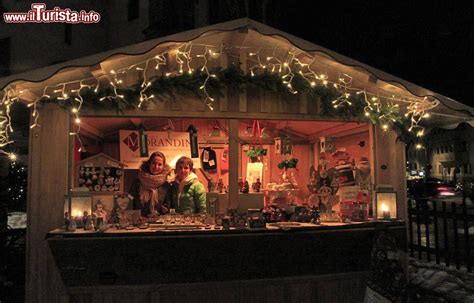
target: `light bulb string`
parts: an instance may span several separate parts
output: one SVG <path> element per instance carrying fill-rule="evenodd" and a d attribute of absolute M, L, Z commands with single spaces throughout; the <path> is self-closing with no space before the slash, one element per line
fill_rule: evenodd
<path fill-rule="evenodd" d="M 76 121 L 77 129 L 70 134 L 77 135 L 80 131 L 80 112 L 84 102 L 82 92 L 84 88 L 93 89 L 97 94 L 102 77 L 107 77 L 113 93 L 100 98 L 100 101 L 109 100 L 113 102 L 126 97 L 117 90 L 127 88 L 124 83 L 125 76 L 133 70 L 141 73 L 141 83 L 138 107 L 144 102 L 154 99 L 154 95 L 148 95 L 146 91 L 151 85 L 150 63 L 155 62 L 155 72 L 168 77 L 182 75 L 186 71 L 191 75 L 194 71 L 192 62 L 194 56 L 196 64 L 205 76 L 200 89 L 204 94 L 206 106 L 213 110 L 214 99 L 208 91 L 208 82 L 217 76 L 210 71 L 209 60 L 230 49 L 236 49 L 250 52 L 246 60 L 253 63 L 248 72 L 252 77 L 258 72 L 264 72 L 277 73 L 281 75 L 282 82 L 293 95 L 299 93 L 294 87 L 295 74 L 299 74 L 312 88 L 318 83 L 324 86 L 332 85 L 341 95 L 331 102 L 336 109 L 345 105 L 352 106 L 350 99 L 354 91 L 357 95 L 363 92 L 366 104 L 364 111 L 368 115 L 379 114 L 379 120 L 390 119 L 382 108 L 382 99 L 385 99 L 385 103 L 398 102 L 407 104 L 405 116 L 412 122 L 409 131 L 416 128 L 420 128 L 419 124 L 426 116 L 427 112 L 438 105 L 439 101 L 399 94 L 389 93 L 383 89 L 377 88 L 377 92 L 370 92 L 365 89 L 353 87 L 353 77 L 345 73 L 340 73 L 337 80 L 330 79 L 328 73 L 315 70 L 314 66 L 323 64 L 316 56 L 294 47 L 263 47 L 212 45 L 187 42 L 170 48 L 158 54 L 136 63 L 114 70 L 110 70 L 103 75 L 91 77 L 44 86 L 42 95 L 27 105 L 32 108 L 33 121 L 31 128 L 37 127 L 39 114 L 37 107 L 38 102 L 55 96 L 59 100 L 65 101 L 72 98 L 73 107 L 71 111 Z M 0 148 L 12 143 L 9 137 L 9 133 L 13 132 L 10 114 L 10 108 L 13 103 L 19 101 L 22 93 L 38 88 L 23 88 L 20 92 L 9 85 L 3 91 L 1 102 L 0 121 Z M 178 71 L 169 72 L 159 71 L 161 66 L 170 67 L 169 58 L 174 56 Z M 263 52 L 270 52 L 265 61 L 261 57 Z M 277 50 L 283 50 L 285 55 L 276 55 Z M 80 87 L 68 90 L 69 86 Z M 379 101 L 370 103 L 374 98 Z M 392 108 L 392 104 L 385 107 Z M 303 58 L 307 58 L 308 63 Z M 52 93 L 47 92 L 52 89 Z"/>

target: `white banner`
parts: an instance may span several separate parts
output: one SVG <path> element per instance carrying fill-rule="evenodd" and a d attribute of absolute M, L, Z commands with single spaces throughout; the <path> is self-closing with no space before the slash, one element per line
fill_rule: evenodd
<path fill-rule="evenodd" d="M 189 132 L 171 132 L 171 133 L 159 131 L 147 131 L 148 151 L 149 155 L 156 151 L 160 151 L 166 156 L 167 164 L 174 168 L 176 161 L 182 156 L 190 157 L 191 154 L 190 149 Z M 148 159 L 148 157 L 140 157 L 139 135 L 139 131 L 127 130 L 119 130 L 120 160 L 125 165 L 125 169 L 138 169 L 142 163 Z M 194 168 L 199 168 L 201 167 L 199 158 L 194 158 Z"/>

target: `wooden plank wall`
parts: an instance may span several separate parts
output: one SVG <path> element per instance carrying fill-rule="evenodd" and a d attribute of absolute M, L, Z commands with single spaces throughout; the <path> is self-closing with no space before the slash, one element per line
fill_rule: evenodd
<path fill-rule="evenodd" d="M 203 302 L 227 302 L 231 303 L 246 302 L 296 302 L 300 303 L 311 302 L 362 302 L 366 283 L 369 276 L 369 272 L 353 272 L 343 274 L 319 276 L 313 276 L 262 280 L 204 283 L 181 284 L 132 287 L 128 286 L 123 287 L 81 288 L 72 290 L 70 303 L 142 302 L 146 303 Z"/>
<path fill-rule="evenodd" d="M 405 147 L 404 143 L 398 140 L 396 132 L 392 130 L 384 131 L 379 127 L 373 127 L 374 153 L 374 160 L 375 184 L 388 184 L 392 185 L 397 193 L 397 213 L 398 219 L 407 220 L 406 178 L 405 174 L 406 166 Z M 381 168 L 385 165 L 386 169 Z"/>
<path fill-rule="evenodd" d="M 40 127 L 30 131 L 28 181 L 27 226 L 25 302 L 46 303 L 66 302 L 65 289 L 45 239 L 46 233 L 63 225 L 64 196 L 67 192 L 68 183 L 69 143 L 69 113 L 54 105 L 47 104 L 39 110 L 39 121 Z"/>

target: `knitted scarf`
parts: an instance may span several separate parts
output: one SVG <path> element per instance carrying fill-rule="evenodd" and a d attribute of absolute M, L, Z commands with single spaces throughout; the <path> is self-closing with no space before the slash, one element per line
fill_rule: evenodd
<path fill-rule="evenodd" d="M 179 184 L 179 193 L 182 193 L 184 188 L 188 183 L 193 182 L 194 182 L 194 180 L 198 179 L 198 176 L 194 173 L 191 172 L 184 180 L 180 180 L 176 179 L 176 180 Z"/>
<path fill-rule="evenodd" d="M 141 169 L 139 171 L 138 177 L 141 185 L 140 188 L 140 199 L 141 203 L 150 202 L 150 211 L 152 214 L 158 201 L 158 188 L 162 185 L 167 182 L 167 177 L 170 171 L 170 166 L 165 166 L 160 174 L 153 175 Z"/>

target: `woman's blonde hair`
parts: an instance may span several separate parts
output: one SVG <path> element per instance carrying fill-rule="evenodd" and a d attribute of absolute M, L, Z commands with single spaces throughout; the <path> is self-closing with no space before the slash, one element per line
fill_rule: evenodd
<path fill-rule="evenodd" d="M 166 167 L 166 158 L 165 156 L 162 152 L 158 151 L 154 151 L 150 156 L 148 160 L 144 161 L 140 167 L 140 169 L 146 172 L 151 173 L 149 168 L 150 166 L 150 164 L 153 160 L 153 158 L 158 157 L 162 159 L 163 159 L 163 166 Z"/>

